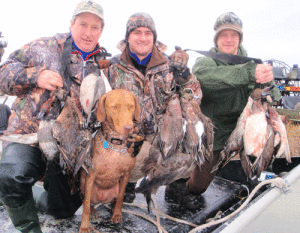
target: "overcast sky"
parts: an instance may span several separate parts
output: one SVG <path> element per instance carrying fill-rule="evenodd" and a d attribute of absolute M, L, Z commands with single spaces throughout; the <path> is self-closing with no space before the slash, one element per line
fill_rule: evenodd
<path fill-rule="evenodd" d="M 300 64 L 300 4 L 298 0 L 258 0 L 246 1 L 236 0 L 218 1 L 212 0 L 208 1 L 192 0 L 179 1 L 169 0 L 151 0 L 147 1 L 139 0 L 94 0 L 104 7 L 105 27 L 99 43 L 114 55 L 121 53 L 116 48 L 117 43 L 125 37 L 126 22 L 131 15 L 137 12 L 145 12 L 150 14 L 155 22 L 159 40 L 168 46 L 167 54 L 170 55 L 174 50 L 175 45 L 179 45 L 184 49 L 188 48 L 198 50 L 209 50 L 213 45 L 214 32 L 213 27 L 217 17 L 223 13 L 231 11 L 237 14 L 243 21 L 244 40 L 243 44 L 250 57 L 257 57 L 263 60 L 274 59 L 284 62 L 290 66 L 294 64 Z M 1 0 L 0 11 L 0 31 L 8 40 L 8 46 L 3 57 L 2 62 L 14 51 L 29 42 L 40 37 L 49 36 L 69 31 L 70 19 L 79 0 Z M 199 55 L 193 52 L 188 52 L 190 56 L 189 66 L 191 67 Z"/>

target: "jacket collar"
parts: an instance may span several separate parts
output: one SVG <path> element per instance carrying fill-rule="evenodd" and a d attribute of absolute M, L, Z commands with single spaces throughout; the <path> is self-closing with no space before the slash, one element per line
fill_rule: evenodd
<path fill-rule="evenodd" d="M 92 56 L 100 52 L 101 48 L 99 44 L 100 43 L 98 43 L 93 51 L 89 52 L 88 54 L 84 60 L 85 61 L 87 60 Z M 80 54 L 83 59 L 83 55 L 79 49 L 75 43 L 74 43 L 73 46 L 72 47 L 72 54 Z M 75 44 L 76 46 L 74 46 L 74 44 Z M 73 39 L 73 43 L 74 41 Z"/>
<path fill-rule="evenodd" d="M 247 52 L 243 46 L 241 44 L 238 48 L 238 54 L 236 55 L 244 56 L 248 56 Z M 214 47 L 209 50 L 216 53 L 221 53 L 219 49 L 216 47 Z"/>

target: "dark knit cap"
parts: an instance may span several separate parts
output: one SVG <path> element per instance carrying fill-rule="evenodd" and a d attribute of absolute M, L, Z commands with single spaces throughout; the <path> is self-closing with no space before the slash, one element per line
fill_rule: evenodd
<path fill-rule="evenodd" d="M 157 37 L 157 33 L 156 31 L 154 22 L 150 15 L 146 13 L 141 12 L 133 14 L 129 19 L 128 19 L 126 27 L 126 34 L 125 39 L 127 42 L 130 33 L 134 30 L 139 27 L 145 27 L 149 28 L 152 32 L 154 36 L 154 44 L 156 41 Z"/>

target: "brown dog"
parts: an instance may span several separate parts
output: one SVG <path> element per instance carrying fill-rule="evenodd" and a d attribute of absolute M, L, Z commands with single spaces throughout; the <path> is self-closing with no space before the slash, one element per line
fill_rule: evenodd
<path fill-rule="evenodd" d="M 113 213 L 111 221 L 118 223 L 122 221 L 122 208 L 125 189 L 129 179 L 130 173 L 134 166 L 136 159 L 132 154 L 133 150 L 126 147 L 128 137 L 133 131 L 133 118 L 139 121 L 140 111 L 140 107 L 134 94 L 128 91 L 120 89 L 116 89 L 104 94 L 101 98 L 97 107 L 97 119 L 101 122 L 102 128 L 102 132 L 98 131 L 93 140 L 93 147 L 92 158 L 94 167 L 89 169 L 88 175 L 83 168 L 80 181 L 81 193 L 84 197 L 83 208 L 82 221 L 80 229 L 81 233 L 91 231 L 90 224 L 90 215 L 95 215 L 96 211 L 91 205 L 91 203 L 95 204 L 102 203 L 112 203 L 112 209 Z"/>

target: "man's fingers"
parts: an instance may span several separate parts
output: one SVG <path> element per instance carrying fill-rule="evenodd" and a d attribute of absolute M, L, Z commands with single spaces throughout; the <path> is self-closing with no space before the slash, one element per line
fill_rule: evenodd
<path fill-rule="evenodd" d="M 63 87 L 63 82 L 61 77 L 60 75 L 58 76 L 53 76 L 48 80 L 50 85 L 58 87 Z"/>
<path fill-rule="evenodd" d="M 45 89 L 52 91 L 54 91 L 57 87 L 58 86 L 49 85 L 51 84 L 46 84 Z"/>
<path fill-rule="evenodd" d="M 58 87 L 63 87 L 63 82 L 61 77 L 60 74 L 57 73 L 49 70 L 43 70 L 40 74 L 37 81 L 38 86 L 41 88 L 47 89 L 51 91 L 55 90 Z"/>
<path fill-rule="evenodd" d="M 256 82 L 262 84 L 270 82 L 274 79 L 273 78 L 272 66 L 268 64 L 260 64 L 258 65 L 257 66 L 255 75 L 256 79 Z"/>
<path fill-rule="evenodd" d="M 51 71 L 50 72 L 48 75 L 49 79 L 49 83 L 52 85 L 60 87 L 64 86 L 63 85 L 63 83 L 61 75 L 55 72 Z"/>

